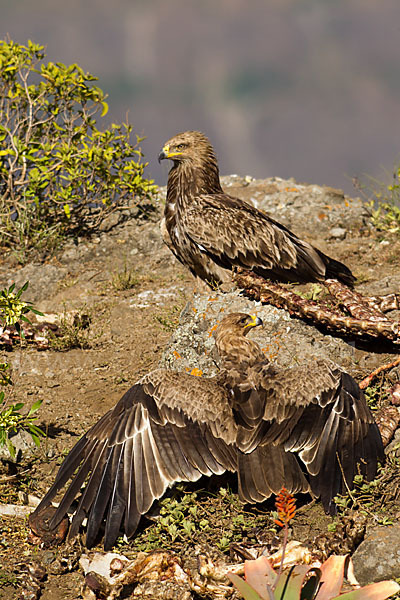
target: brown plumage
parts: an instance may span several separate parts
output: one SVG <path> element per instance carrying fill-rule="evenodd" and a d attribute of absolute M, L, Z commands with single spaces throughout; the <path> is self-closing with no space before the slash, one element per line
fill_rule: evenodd
<path fill-rule="evenodd" d="M 298 237 L 284 226 L 250 204 L 224 193 L 220 184 L 218 164 L 214 150 L 206 136 L 196 131 L 188 131 L 172 137 L 164 146 L 158 159 L 172 159 L 173 165 L 168 176 L 167 199 L 162 229 L 164 240 L 179 260 L 195 275 L 212 285 L 231 281 L 231 266 L 239 266 L 253 271 L 265 278 L 280 281 L 316 282 L 331 278 L 338 279 L 348 285 L 354 284 L 354 276 L 345 265 L 331 258 Z"/>
<path fill-rule="evenodd" d="M 360 389 L 352 378 L 330 362 L 319 360 L 306 367 L 279 369 L 269 364 L 257 344 L 246 337 L 251 328 L 261 324 L 260 319 L 243 313 L 233 313 L 224 318 L 216 330 L 215 341 L 221 359 L 220 372 L 213 378 L 203 378 L 159 368 L 144 376 L 78 442 L 65 459 L 51 488 L 31 516 L 32 527 L 38 522 L 60 490 L 72 479 L 48 527 L 55 527 L 70 509 L 74 499 L 80 497 L 72 520 L 69 538 L 76 535 L 84 518 L 88 520 L 86 542 L 88 548 L 95 543 L 105 522 L 105 549 L 111 549 L 121 531 L 129 537 L 135 533 L 141 516 L 149 510 L 154 500 L 161 497 L 169 486 L 178 481 L 196 481 L 203 475 L 220 474 L 227 470 L 238 473 L 240 499 L 246 502 L 260 502 L 285 486 L 292 493 L 310 491 L 321 498 L 326 511 L 335 512 L 334 496 L 345 489 L 342 474 L 351 486 L 357 467 L 371 480 L 375 475 L 378 461 L 383 461 L 383 449 L 380 435 Z M 302 471 L 308 472 L 308 480 Z"/>

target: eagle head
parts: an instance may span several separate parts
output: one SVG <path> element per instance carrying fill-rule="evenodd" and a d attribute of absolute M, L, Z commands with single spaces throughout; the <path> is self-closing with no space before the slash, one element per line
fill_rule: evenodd
<path fill-rule="evenodd" d="M 247 333 L 253 328 L 263 324 L 262 320 L 257 316 L 244 313 L 231 313 L 224 318 L 218 326 L 215 333 L 215 341 L 218 353 L 223 365 L 228 369 L 232 364 L 235 368 L 241 365 L 245 367 L 249 367 L 259 361 L 264 360 L 264 356 L 260 348 L 257 343 L 246 338 Z"/>
<path fill-rule="evenodd" d="M 253 327 L 262 326 L 264 322 L 258 316 L 245 313 L 241 313 L 230 313 L 222 320 L 217 329 L 217 335 L 225 332 L 226 331 L 235 336 L 242 337 L 246 336 L 247 334 Z"/>
<path fill-rule="evenodd" d="M 206 136 L 200 132 L 196 131 L 187 131 L 178 134 L 168 140 L 164 145 L 158 157 L 159 162 L 165 159 L 169 159 L 173 160 L 175 165 L 184 162 L 190 162 L 194 164 L 201 164 L 205 161 L 211 161 L 217 164 L 217 160 L 212 145 Z"/>

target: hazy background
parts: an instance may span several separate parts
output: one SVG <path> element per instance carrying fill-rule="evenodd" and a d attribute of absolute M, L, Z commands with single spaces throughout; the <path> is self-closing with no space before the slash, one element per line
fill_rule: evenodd
<path fill-rule="evenodd" d="M 156 158 L 162 143 L 173 134 L 186 129 L 200 129 L 210 137 L 218 152 L 222 172 L 263 177 L 274 175 L 338 187 L 354 194 L 351 179 L 366 174 L 383 178 L 383 166 L 390 174 L 400 155 L 400 0 L 189 0 L 0 0 L 0 37 L 10 36 L 14 41 L 25 44 L 28 39 L 47 45 L 47 60 L 75 63 L 99 77 L 99 86 L 109 94 L 109 120 L 122 122 L 127 114 L 136 132 L 148 136 L 142 147 L 149 163 L 148 172 L 160 185 L 166 181 L 167 166 L 158 164 Z"/>

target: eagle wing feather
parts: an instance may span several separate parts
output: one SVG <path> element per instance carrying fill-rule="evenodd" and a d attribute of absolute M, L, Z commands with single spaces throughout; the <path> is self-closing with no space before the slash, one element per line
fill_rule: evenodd
<path fill-rule="evenodd" d="M 351 487 L 358 466 L 359 472 L 368 477 L 376 473 L 377 463 L 384 460 L 383 447 L 380 434 L 362 392 L 353 379 L 330 361 L 318 360 L 305 371 L 303 367 L 278 370 L 267 364 L 258 367 L 249 377 L 249 382 L 240 384 L 233 409 L 240 414 L 241 406 L 245 407 L 244 421 L 248 420 L 249 407 L 245 404 L 253 404 L 252 413 L 257 414 L 263 413 L 256 429 L 251 430 L 251 438 L 242 431 L 238 438 L 246 452 L 251 452 L 254 444 L 270 452 L 272 447 L 282 449 L 286 452 L 297 453 L 310 475 L 311 490 L 320 497 L 326 510 L 334 512 L 334 496 L 342 492 L 346 484 Z"/>
<path fill-rule="evenodd" d="M 125 394 L 114 408 L 104 415 L 77 443 L 63 463 L 54 483 L 35 512 L 39 513 L 49 505 L 68 480 L 72 480 L 49 525 L 52 529 L 62 520 L 86 482 L 72 521 L 69 537 L 76 535 L 84 518 L 88 519 L 86 545 L 90 548 L 95 542 L 102 523 L 105 518 L 105 549 L 111 549 L 117 538 L 123 522 L 126 535 L 133 535 L 141 516 L 149 510 L 154 500 L 161 497 L 169 486 L 178 481 L 195 481 L 203 475 L 220 474 L 227 470 L 236 471 L 236 451 L 233 446 L 236 434 L 236 428 L 225 391 L 210 380 L 160 369 L 148 374 Z M 221 402 L 221 417 L 215 415 L 215 399 Z M 212 399 L 214 411 L 211 419 Z"/>

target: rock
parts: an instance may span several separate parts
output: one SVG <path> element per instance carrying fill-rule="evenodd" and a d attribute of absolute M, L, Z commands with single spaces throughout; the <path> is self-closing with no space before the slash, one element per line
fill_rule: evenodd
<path fill-rule="evenodd" d="M 345 239 L 347 232 L 347 230 L 343 228 L 339 227 L 334 227 L 336 228 L 332 228 L 329 233 L 330 238 L 341 240 Z"/>
<path fill-rule="evenodd" d="M 388 579 L 395 579 L 400 577 L 400 525 L 397 524 L 392 526 L 378 527 L 371 529 L 364 540 L 359 546 L 353 555 L 354 572 L 357 579 L 361 585 Z"/>
<path fill-rule="evenodd" d="M 99 230 L 103 232 L 107 232 L 111 230 L 113 228 L 120 223 L 123 217 L 121 212 L 115 211 L 110 214 L 104 218 L 99 227 Z"/>
<path fill-rule="evenodd" d="M 31 302 L 37 302 L 55 294 L 58 282 L 65 277 L 67 271 L 65 268 L 49 264 L 41 264 L 29 263 L 19 270 L 14 272 L 11 277 L 9 276 L 6 283 L 9 287 L 15 281 L 17 291 L 27 281 L 29 281 L 29 287 L 22 297 L 23 300 L 28 300 Z"/>
<path fill-rule="evenodd" d="M 7 460 L 13 462 L 18 462 L 23 454 L 25 458 L 33 454 L 37 448 L 31 436 L 28 432 L 24 430 L 20 430 L 17 434 L 13 435 L 10 439 L 16 450 L 15 459 L 12 458 L 8 450 L 7 446 L 0 446 L 0 459 Z"/>

